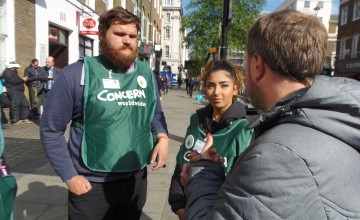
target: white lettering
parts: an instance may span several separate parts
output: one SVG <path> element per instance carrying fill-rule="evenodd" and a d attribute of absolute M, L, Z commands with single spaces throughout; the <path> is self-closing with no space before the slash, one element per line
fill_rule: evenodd
<path fill-rule="evenodd" d="M 355 62 L 353 63 L 347 63 L 346 66 L 347 69 L 359 68 L 360 66 L 360 62 Z"/>
<path fill-rule="evenodd" d="M 129 91 L 126 91 L 127 96 L 129 99 L 133 99 L 133 92 L 131 90 L 127 90 Z"/>
<path fill-rule="evenodd" d="M 137 89 L 133 90 L 119 91 L 113 92 L 109 92 L 109 90 L 103 90 L 97 95 L 97 99 L 101 101 L 114 101 L 126 99 L 127 99 L 146 98 L 144 90 L 138 90 Z M 135 103 L 134 105 L 136 105 Z"/>
<path fill-rule="evenodd" d="M 124 94 L 127 92 L 123 91 L 122 90 L 121 94 L 123 98 L 127 98 L 128 97 Z"/>
<path fill-rule="evenodd" d="M 107 99 L 106 98 L 102 98 L 101 96 L 103 93 L 107 93 L 108 91 L 109 90 L 105 90 L 101 91 L 98 95 L 97 98 L 102 101 L 107 101 Z"/>

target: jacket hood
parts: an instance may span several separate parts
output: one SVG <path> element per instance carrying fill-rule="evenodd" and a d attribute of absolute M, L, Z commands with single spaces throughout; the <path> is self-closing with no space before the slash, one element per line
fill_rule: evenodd
<path fill-rule="evenodd" d="M 360 149 L 360 82 L 351 79 L 345 78 L 321 76 L 317 76 L 314 81 L 313 85 L 289 100 L 283 101 L 279 103 L 271 109 L 261 115 L 254 121 L 249 124 L 249 128 L 254 128 L 257 136 L 270 128 L 282 123 L 294 123 L 313 128 L 336 138 L 351 146 L 359 151 Z"/>
<path fill-rule="evenodd" d="M 211 105 L 209 104 L 203 108 L 197 110 L 196 112 L 198 116 L 199 120 L 199 123 L 205 125 L 203 126 L 208 128 L 208 129 L 204 129 L 206 130 L 210 130 L 210 132 L 214 132 L 214 130 L 219 130 L 227 126 L 237 119 L 246 118 L 246 115 L 245 106 L 241 103 L 237 101 L 234 101 L 227 111 L 223 114 L 219 122 L 217 123 L 212 121 L 212 117 L 213 109 Z M 211 127 L 213 128 L 209 129 Z"/>

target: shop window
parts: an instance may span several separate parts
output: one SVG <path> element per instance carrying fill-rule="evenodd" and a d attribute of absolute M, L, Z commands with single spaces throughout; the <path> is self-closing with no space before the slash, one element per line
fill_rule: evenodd
<path fill-rule="evenodd" d="M 80 35 L 79 38 L 79 55 L 80 57 L 89 56 L 93 56 L 93 40 L 91 39 Z"/>
<path fill-rule="evenodd" d="M 67 32 L 58 28 L 51 26 L 49 26 L 49 33 L 48 38 L 50 42 L 53 42 L 62 44 L 67 45 Z"/>

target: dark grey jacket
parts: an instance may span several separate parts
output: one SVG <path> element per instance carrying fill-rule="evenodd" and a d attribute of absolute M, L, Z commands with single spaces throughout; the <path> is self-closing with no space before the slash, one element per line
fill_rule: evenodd
<path fill-rule="evenodd" d="M 310 219 L 318 220 L 323 219 L 360 219 L 360 82 L 344 78 L 331 78 L 323 76 L 317 76 L 312 87 L 297 96 L 280 103 L 272 109 L 262 115 L 250 125 L 256 129 L 256 140 L 238 159 L 231 173 L 225 178 L 220 166 L 208 161 L 202 161 L 193 165 L 190 171 L 188 183 L 184 190 L 187 198 L 186 219 L 299 219 L 303 220 Z"/>

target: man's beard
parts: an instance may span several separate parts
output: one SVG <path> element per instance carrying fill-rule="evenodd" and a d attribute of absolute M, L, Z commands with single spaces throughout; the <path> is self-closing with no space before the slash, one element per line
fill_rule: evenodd
<path fill-rule="evenodd" d="M 129 46 L 124 46 L 116 48 L 112 48 L 108 45 L 106 40 L 101 41 L 101 51 L 118 69 L 124 72 L 126 72 L 134 62 L 137 57 L 137 48 L 133 48 Z M 124 54 L 122 51 L 126 49 L 130 49 L 132 54 L 128 55 Z"/>
<path fill-rule="evenodd" d="M 251 69 L 247 69 L 247 74 L 249 75 L 245 81 L 246 87 L 245 87 L 250 99 L 251 104 L 255 107 L 254 108 L 264 111 L 266 110 L 266 107 L 264 97 L 261 93 L 261 91 L 259 87 L 253 82 L 252 81 L 250 75 L 251 75 L 250 70 Z"/>

